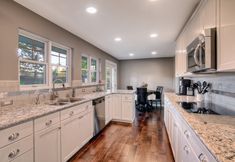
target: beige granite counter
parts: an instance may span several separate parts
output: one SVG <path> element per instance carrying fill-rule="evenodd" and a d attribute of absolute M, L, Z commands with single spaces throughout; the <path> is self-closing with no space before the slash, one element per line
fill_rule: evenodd
<path fill-rule="evenodd" d="M 23 106 L 18 106 L 16 105 L 12 106 L 0 107 L 0 130 L 19 124 L 48 114 L 63 110 L 64 109 L 90 101 L 107 95 L 114 94 L 132 94 L 136 91 L 122 90 L 115 90 L 117 91 L 107 92 L 98 92 L 87 94 L 82 94 L 75 97 L 84 98 L 82 101 L 75 102 L 73 103 L 69 103 L 65 105 L 61 106 L 56 105 L 50 105 L 43 103 L 38 105 L 26 104 Z"/>
<path fill-rule="evenodd" d="M 165 97 L 182 116 L 189 126 L 194 130 L 196 134 L 218 161 L 223 162 L 235 162 L 235 116 L 212 115 L 208 115 L 194 114 L 186 112 L 177 102 L 181 101 L 192 102 L 190 101 L 195 101 L 195 97 L 178 96 L 173 93 L 167 93 L 166 92 Z"/>

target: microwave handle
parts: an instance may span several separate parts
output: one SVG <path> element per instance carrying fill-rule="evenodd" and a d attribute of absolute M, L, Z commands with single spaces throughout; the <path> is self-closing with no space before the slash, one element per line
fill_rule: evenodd
<path fill-rule="evenodd" d="M 199 54 L 198 50 L 200 49 L 201 45 L 202 44 L 198 44 L 196 48 L 195 47 L 194 55 L 194 59 L 197 66 L 200 66 L 201 65 L 198 58 L 198 54 Z"/>

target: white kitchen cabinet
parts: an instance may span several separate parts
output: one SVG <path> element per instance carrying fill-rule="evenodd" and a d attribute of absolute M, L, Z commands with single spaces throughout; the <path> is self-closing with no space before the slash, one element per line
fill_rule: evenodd
<path fill-rule="evenodd" d="M 219 29 L 218 36 L 218 71 L 235 71 L 235 43 L 234 45 L 235 39 L 235 11 L 234 7 L 235 5 L 235 1 L 233 0 L 218 0 L 218 11 L 219 9 L 218 18 L 218 31 Z"/>
<path fill-rule="evenodd" d="M 81 141 L 80 136 L 79 120 L 78 115 L 72 115 L 71 113 L 71 117 L 61 122 L 61 151 L 62 161 L 65 162 L 71 158 L 80 148 L 79 140 L 80 141 Z"/>
<path fill-rule="evenodd" d="M 108 124 L 112 119 L 113 108 L 112 99 L 112 95 L 107 95 L 109 96 L 105 96 L 105 124 Z"/>
<path fill-rule="evenodd" d="M 126 95 L 122 95 L 122 101 L 121 105 L 122 109 L 122 120 L 126 121 L 133 122 L 135 116 L 134 107 L 135 106 L 134 103 L 134 97 L 133 95 L 125 94 Z"/>
<path fill-rule="evenodd" d="M 10 162 L 33 162 L 34 161 L 33 158 L 33 149 L 31 149 L 31 150 L 25 153 L 12 161 Z"/>
<path fill-rule="evenodd" d="M 164 111 L 164 119 L 166 128 L 170 142 L 175 160 L 177 162 L 187 162 L 191 161 L 195 162 L 199 161 L 216 162 L 215 158 L 213 156 L 191 128 L 177 111 L 171 103 L 169 102 L 167 97 L 165 97 L 164 106 L 165 104 Z"/>
<path fill-rule="evenodd" d="M 61 112 L 61 118 L 66 119 L 61 121 L 61 143 L 62 149 L 61 147 L 62 161 L 64 162 L 68 161 L 77 151 L 93 137 L 93 129 L 94 131 L 93 122 L 93 108 L 91 102 L 80 105 L 76 106 L 75 106 L 69 109 L 67 109 Z"/>
<path fill-rule="evenodd" d="M 59 118 L 59 113 L 56 113 L 49 115 L 35 120 L 35 130 L 34 134 L 35 140 L 34 138 L 35 150 L 35 162 L 60 162 L 61 158 L 61 152 L 60 131 L 61 127 L 60 126 L 60 122 L 54 123 L 52 122 L 55 121 L 60 121 Z M 36 128 L 44 128 L 37 131 L 36 132 Z M 45 125 L 45 129 L 44 127 Z"/>
<path fill-rule="evenodd" d="M 113 119 L 116 120 L 122 120 L 122 108 L 121 101 L 122 103 L 122 98 L 121 94 L 114 94 L 112 95 L 113 97 L 113 105 L 112 103 L 113 109 L 112 107 L 113 113 Z"/>

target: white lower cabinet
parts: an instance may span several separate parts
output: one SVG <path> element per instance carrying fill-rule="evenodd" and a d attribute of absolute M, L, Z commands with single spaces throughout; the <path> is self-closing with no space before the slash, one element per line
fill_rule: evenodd
<path fill-rule="evenodd" d="M 78 106 L 74 109 L 75 108 L 68 109 L 70 110 L 65 110 L 61 112 L 61 116 L 63 119 L 63 116 L 67 116 L 66 120 L 61 121 L 61 139 L 62 161 L 65 162 L 67 161 L 82 147 L 93 137 L 94 126 L 93 122 L 93 108 L 90 102 L 87 104 L 83 104 Z"/>
<path fill-rule="evenodd" d="M 122 95 L 122 120 L 133 122 L 134 118 L 134 96 L 132 95 Z"/>
<path fill-rule="evenodd" d="M 212 154 L 208 151 L 206 147 L 196 135 L 194 131 L 190 128 L 183 118 L 179 113 L 168 100 L 166 96 L 165 95 L 164 112 L 164 120 L 166 128 L 170 142 L 173 154 L 176 162 L 216 162 L 216 161 Z"/>
<path fill-rule="evenodd" d="M 33 158 L 33 149 L 31 149 L 31 150 L 25 153 L 12 161 L 10 162 L 33 162 L 34 161 Z"/>
<path fill-rule="evenodd" d="M 61 130 L 60 123 L 60 113 L 58 112 L 36 119 L 34 122 L 34 126 L 35 130 L 34 134 L 34 138 L 35 158 L 35 162 L 60 162 L 61 158 L 61 150 L 60 134 Z"/>
<path fill-rule="evenodd" d="M 113 94 L 113 102 L 112 106 L 113 105 L 112 109 L 113 115 L 113 119 L 116 120 L 122 120 L 122 106 L 121 104 L 122 100 L 122 96 L 119 94 Z"/>
<path fill-rule="evenodd" d="M 60 146 L 61 146 L 60 139 L 60 123 L 58 123 L 54 125 L 47 129 L 42 130 L 36 133 L 35 134 L 35 162 L 60 162 L 61 153 Z"/>

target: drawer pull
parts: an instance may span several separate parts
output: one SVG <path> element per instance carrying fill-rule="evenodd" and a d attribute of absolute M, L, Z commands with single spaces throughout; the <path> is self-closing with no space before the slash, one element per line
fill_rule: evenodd
<path fill-rule="evenodd" d="M 9 142 L 10 141 L 13 141 L 17 139 L 18 138 L 20 134 L 18 133 L 14 133 L 12 134 L 8 137 Z"/>
<path fill-rule="evenodd" d="M 84 116 L 85 115 L 81 116 L 80 115 L 79 119 L 82 119 Z"/>
<path fill-rule="evenodd" d="M 20 150 L 18 148 L 17 150 L 11 151 L 8 156 L 10 159 L 11 157 L 11 159 L 16 157 L 20 152 Z"/>
<path fill-rule="evenodd" d="M 208 162 L 207 158 L 202 152 L 198 157 L 200 161 L 201 162 Z"/>
<path fill-rule="evenodd" d="M 69 115 L 71 116 L 74 115 L 74 111 L 71 111 Z"/>
<path fill-rule="evenodd" d="M 187 138 L 189 139 L 190 135 L 190 133 L 186 130 L 184 133 Z"/>
<path fill-rule="evenodd" d="M 46 121 L 45 125 L 48 126 L 52 124 L 52 120 L 51 120 L 47 122 Z"/>
<path fill-rule="evenodd" d="M 184 147 L 184 151 L 187 153 L 185 154 L 189 154 L 190 150 L 189 150 L 188 146 L 185 145 Z"/>

